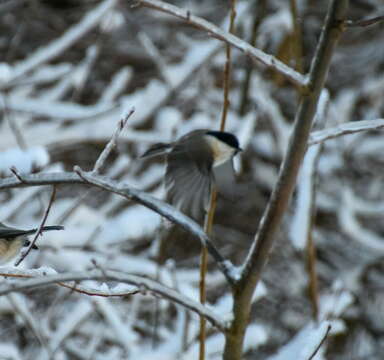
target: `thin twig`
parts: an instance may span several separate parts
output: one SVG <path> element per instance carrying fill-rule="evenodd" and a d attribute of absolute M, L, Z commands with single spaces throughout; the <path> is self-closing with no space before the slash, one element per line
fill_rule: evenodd
<path fill-rule="evenodd" d="M 384 16 L 382 15 L 383 16 L 379 16 L 367 19 L 354 21 L 353 20 L 349 20 L 345 21 L 345 26 L 350 27 L 365 27 L 379 23 L 384 21 Z"/>
<path fill-rule="evenodd" d="M 303 72 L 303 60 L 302 37 L 302 30 L 300 22 L 301 16 L 298 15 L 298 11 L 297 7 L 296 0 L 290 0 L 290 7 L 292 19 L 293 26 L 293 30 L 291 36 L 291 45 L 293 48 L 293 55 L 295 62 L 295 70 L 301 73 Z"/>
<path fill-rule="evenodd" d="M 312 306 L 312 313 L 314 321 L 318 321 L 319 308 L 318 301 L 319 297 L 318 288 L 318 279 L 316 267 L 316 261 L 317 257 L 316 252 L 316 248 L 313 239 L 312 231 L 313 217 L 315 216 L 311 216 L 311 227 L 309 228 L 307 240 L 307 250 L 306 248 L 307 256 L 307 266 L 309 274 L 309 296 Z"/>
<path fill-rule="evenodd" d="M 253 67 L 251 63 L 251 59 L 248 57 L 246 62 L 245 71 L 246 71 L 243 83 L 241 90 L 240 103 L 239 112 L 242 117 L 246 113 L 249 95 L 249 90 L 251 82 Z M 255 46 L 259 27 L 266 13 L 267 4 L 267 0 L 259 0 L 257 3 L 257 9 L 256 13 L 254 17 L 252 28 L 252 33 L 250 43 L 254 48 Z"/>
<path fill-rule="evenodd" d="M 98 290 L 96 290 L 89 288 L 76 284 L 72 285 L 60 282 L 56 284 L 69 289 L 72 291 L 86 295 L 90 296 L 107 297 L 125 297 L 135 295 L 141 293 L 139 289 L 137 289 L 129 291 L 121 291 L 115 292 L 111 289 L 109 292 Z"/>
<path fill-rule="evenodd" d="M 319 344 L 314 351 L 310 356 L 308 359 L 308 360 L 312 360 L 315 356 L 325 341 L 328 336 L 329 333 L 331 329 L 331 325 L 329 324 L 325 333 L 322 339 Z"/>
<path fill-rule="evenodd" d="M 227 43 L 226 46 L 226 60 L 224 69 L 223 102 L 222 113 L 220 125 L 220 131 L 224 131 L 226 122 L 229 105 L 229 95 L 231 72 L 231 45 Z M 200 265 L 200 281 L 199 285 L 200 295 L 200 303 L 205 304 L 206 300 L 206 284 L 205 280 L 207 271 L 208 261 L 208 254 L 207 249 L 204 245 L 201 250 Z M 216 206 L 217 196 L 217 190 L 212 186 L 210 200 L 209 209 L 205 219 L 204 229 L 207 235 L 211 236 Z M 205 358 L 206 322 L 205 318 L 200 317 L 199 349 L 199 360 L 204 360 Z M 233 34 L 236 14 L 236 0 L 231 0 L 229 32 Z"/>
<path fill-rule="evenodd" d="M 301 176 L 298 187 L 302 187 L 302 193 L 297 196 L 305 199 L 306 205 L 300 209 L 307 212 L 306 223 L 300 226 L 305 230 L 306 242 L 306 252 L 307 256 L 306 261 L 307 268 L 309 275 L 309 297 L 312 304 L 312 312 L 315 323 L 319 321 L 319 292 L 318 288 L 317 261 L 317 254 L 316 247 L 313 236 L 313 229 L 316 217 L 316 196 L 317 174 L 318 165 L 323 147 L 323 143 L 318 145 L 307 150 L 303 163 L 301 171 Z M 317 107 L 316 120 L 316 125 L 321 129 L 325 127 L 327 117 L 326 111 L 329 98 L 327 90 L 321 94 Z"/>
<path fill-rule="evenodd" d="M 117 127 L 114 134 L 113 135 L 110 140 L 105 147 L 96 161 L 94 167 L 92 171 L 93 173 L 98 174 L 101 170 L 104 165 L 106 160 L 110 154 L 112 150 L 116 147 L 117 140 L 120 134 L 123 130 L 126 125 L 129 118 L 131 117 L 135 110 L 133 106 L 129 111 L 123 118 L 119 120 Z"/>
<path fill-rule="evenodd" d="M 100 281 L 115 281 L 129 284 L 137 286 L 142 293 L 149 292 L 178 304 L 196 313 L 200 316 L 204 316 L 210 323 L 222 332 L 226 331 L 226 324 L 221 318 L 206 307 L 202 305 L 198 302 L 172 289 L 153 280 L 143 277 L 110 270 L 105 270 L 103 275 L 98 269 L 88 271 L 48 275 L 20 281 L 16 283 L 6 284 L 0 286 L 0 296 L 14 292 L 18 292 L 51 284 L 73 281 L 93 280 Z"/>
<path fill-rule="evenodd" d="M 342 136 L 356 133 L 364 131 L 379 130 L 384 128 L 384 119 L 377 119 L 373 120 L 365 120 L 349 122 L 344 123 L 339 125 L 335 127 L 330 127 L 323 130 L 313 131 L 310 135 L 308 143 L 309 147 L 310 146 L 317 144 Z"/>
<path fill-rule="evenodd" d="M 40 225 L 37 230 L 32 241 L 31 241 L 29 245 L 21 254 L 20 258 L 15 262 L 15 266 L 17 266 L 24 260 L 31 250 L 34 247 L 38 237 L 42 235 L 42 231 L 48 216 L 56 195 L 56 186 L 54 185 L 52 189 L 51 197 L 50 197 L 48 205 L 41 221 Z"/>
<path fill-rule="evenodd" d="M 228 110 L 230 103 L 229 98 L 229 94 L 231 75 L 231 46 L 228 42 L 226 45 L 226 60 L 224 70 L 223 100 L 222 115 L 221 119 L 220 131 L 224 131 L 225 127 Z M 230 16 L 229 33 L 234 34 L 234 28 L 236 13 L 236 0 L 231 0 Z"/>
<path fill-rule="evenodd" d="M 206 32 L 211 36 L 227 43 L 231 45 L 253 59 L 280 73 L 293 83 L 297 85 L 304 90 L 307 86 L 307 78 L 294 70 L 273 56 L 269 55 L 262 51 L 250 45 L 250 44 L 228 32 L 224 31 L 212 23 L 202 18 L 192 15 L 189 10 L 179 8 L 179 7 L 157 0 L 138 0 L 137 5 L 139 5 L 150 8 L 175 16 L 196 27 Z"/>
<path fill-rule="evenodd" d="M 306 245 L 307 259 L 307 266 L 309 274 L 309 295 L 312 306 L 312 310 L 314 321 L 318 321 L 319 307 L 318 303 L 319 299 L 318 286 L 318 279 L 316 267 L 317 258 L 316 253 L 316 247 L 313 238 L 313 227 L 315 220 L 316 212 L 316 208 L 315 204 L 316 200 L 316 191 L 315 193 L 316 183 L 317 167 L 321 152 L 323 146 L 319 145 L 316 149 L 312 148 L 307 152 L 307 156 L 312 151 L 314 152 L 308 160 L 309 173 L 305 175 L 309 176 L 309 194 L 307 194 L 309 197 L 309 208 L 308 210 L 309 214 L 307 228 L 307 241 Z"/>
<path fill-rule="evenodd" d="M 10 170 L 21 183 L 25 182 L 24 181 L 22 177 L 19 173 L 16 167 L 12 166 L 11 168 L 10 166 Z"/>
<path fill-rule="evenodd" d="M 93 289 L 85 286 L 80 285 L 76 283 L 72 285 L 62 282 L 58 282 L 57 285 L 67 288 L 74 292 L 75 292 L 89 296 L 110 297 L 125 297 L 141 293 L 140 289 L 136 289 L 128 291 L 114 291 L 113 289 L 108 291 L 100 290 Z M 9 273 L 0 272 L 0 277 L 9 278 L 7 277 L 14 278 L 33 278 L 37 277 L 27 273 L 20 273 L 19 269 L 17 273 L 7 272 Z"/>

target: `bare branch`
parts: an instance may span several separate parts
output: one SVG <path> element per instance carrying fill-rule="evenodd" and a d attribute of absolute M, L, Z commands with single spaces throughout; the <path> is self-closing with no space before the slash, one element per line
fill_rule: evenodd
<path fill-rule="evenodd" d="M 52 204 L 54 201 L 56 194 L 56 187 L 54 184 L 52 191 L 50 199 L 46 210 L 41 221 L 40 225 L 37 230 L 32 241 L 30 243 L 26 250 L 22 252 L 20 258 L 15 262 L 15 266 L 18 266 L 26 257 L 34 246 L 39 236 L 42 235 L 42 230 L 44 226 L 50 211 Z"/>
<path fill-rule="evenodd" d="M 92 173 L 98 174 L 104 165 L 105 162 L 107 158 L 110 154 L 112 150 L 116 147 L 117 140 L 119 136 L 119 135 L 123 130 L 126 125 L 128 120 L 134 112 L 135 110 L 133 106 L 123 118 L 119 120 L 117 127 L 114 134 L 103 150 L 95 163 Z"/>
<path fill-rule="evenodd" d="M 24 181 L 20 174 L 19 174 L 17 169 L 15 169 L 17 168 L 13 166 L 9 168 L 11 169 L 10 170 L 21 183 L 25 182 Z"/>
<path fill-rule="evenodd" d="M 0 296 L 14 292 L 18 292 L 51 284 L 60 283 L 71 281 L 93 280 L 100 281 L 116 281 L 137 286 L 140 290 L 149 292 L 178 304 L 206 318 L 212 325 L 216 327 L 222 332 L 226 332 L 226 324 L 220 317 L 198 302 L 183 295 L 173 289 L 147 278 L 115 271 L 105 270 L 103 274 L 98 270 L 93 270 L 81 272 L 67 273 L 55 275 L 49 275 L 17 282 L 0 286 Z"/>
<path fill-rule="evenodd" d="M 111 180 L 106 181 L 104 178 L 96 176 L 90 173 L 83 172 L 79 167 L 75 167 L 76 172 L 86 183 L 94 185 L 103 189 L 120 195 L 127 198 L 127 199 L 135 201 L 158 213 L 174 223 L 179 225 L 187 231 L 199 238 L 202 246 L 206 246 L 208 251 L 216 262 L 219 268 L 223 273 L 230 284 L 234 283 L 232 272 L 233 265 L 222 257 L 205 232 L 196 222 L 179 211 L 172 206 L 151 196 L 144 192 L 136 189 L 130 188 L 123 184 L 119 184 Z"/>
<path fill-rule="evenodd" d="M 223 81 L 223 103 L 221 120 L 220 127 L 220 131 L 224 131 L 225 127 L 228 110 L 230 103 L 229 98 L 229 94 L 231 78 L 231 45 L 227 43 L 226 46 L 226 59 L 224 68 Z M 230 16 L 229 33 L 234 34 L 234 28 L 236 13 L 236 0 L 231 0 Z"/>
<path fill-rule="evenodd" d="M 350 20 L 345 21 L 345 25 L 348 27 L 365 27 L 379 23 L 384 21 L 384 16 L 379 16 L 375 17 L 367 19 L 354 21 Z"/>
<path fill-rule="evenodd" d="M 184 229 L 198 238 L 203 246 L 207 246 L 208 251 L 230 284 L 234 284 L 235 280 L 233 274 L 235 273 L 234 267 L 230 261 L 223 258 L 201 227 L 193 220 L 176 209 L 172 206 L 147 194 L 146 192 L 136 189 L 130 187 L 125 184 L 103 177 L 89 173 L 83 172 L 80 168 L 76 168 L 76 173 L 69 172 L 40 174 L 33 174 L 23 175 L 22 179 L 14 178 L 8 178 L 0 180 L 0 190 L 20 187 L 46 185 L 73 184 L 86 184 L 94 186 L 119 195 L 139 203 L 163 216 L 172 222 L 180 226 Z"/>
<path fill-rule="evenodd" d="M 258 230 L 244 264 L 241 277 L 236 286 L 237 290 L 234 294 L 234 320 L 229 331 L 230 335 L 226 337 L 226 343 L 224 353 L 224 360 L 241 359 L 242 344 L 251 309 L 251 300 L 257 284 L 260 279 L 262 271 L 268 259 L 272 246 L 296 184 L 297 177 L 307 146 L 309 136 L 321 91 L 327 76 L 333 51 L 343 31 L 339 21 L 344 19 L 348 5 L 348 0 L 331 0 L 325 22 L 315 54 L 313 58 L 309 75 L 309 93 L 302 95 L 288 147 L 280 169 L 278 179 L 260 223 Z"/>
<path fill-rule="evenodd" d="M 134 295 L 140 293 L 140 289 L 136 289 L 128 291 L 116 291 L 112 289 L 108 291 L 97 289 L 95 289 L 75 283 L 73 285 L 66 283 L 62 282 L 58 282 L 57 285 L 70 289 L 71 291 L 79 293 L 90 296 L 109 297 L 124 297 Z M 8 278 L 33 278 L 36 276 L 31 275 L 31 273 L 18 269 L 16 271 L 13 269 L 7 269 L 1 268 L 0 277 Z"/>
<path fill-rule="evenodd" d="M 363 131 L 378 130 L 384 128 L 384 119 L 377 119 L 375 120 L 364 120 L 344 123 L 334 127 L 327 128 L 323 130 L 311 132 L 308 143 L 309 146 L 321 143 L 334 138 Z"/>
<path fill-rule="evenodd" d="M 72 285 L 60 282 L 58 285 L 65 287 L 75 292 L 90 296 L 107 297 L 125 297 L 135 295 L 140 293 L 140 290 L 122 291 L 114 291 L 113 289 L 109 291 L 105 291 L 92 289 L 88 287 L 83 286 L 76 284 Z"/>
<path fill-rule="evenodd" d="M 211 36 L 216 38 L 236 48 L 254 60 L 262 63 L 268 67 L 280 73 L 293 83 L 304 89 L 307 85 L 307 78 L 294 70 L 276 58 L 254 47 L 245 41 L 228 32 L 224 31 L 215 25 L 202 18 L 192 15 L 189 10 L 183 9 L 173 5 L 157 0 L 139 0 L 138 5 L 154 9 L 175 16 L 196 27 L 206 32 Z M 134 2 L 138 0 L 130 0 Z"/>
<path fill-rule="evenodd" d="M 274 235 L 278 229 L 291 195 L 295 186 L 298 172 L 305 153 L 307 148 L 307 144 L 320 93 L 326 78 L 331 59 L 332 53 L 341 35 L 341 31 L 340 27 L 336 26 L 338 20 L 343 18 L 346 10 L 348 1 L 346 0 L 339 1 L 333 0 L 329 8 L 325 26 L 321 35 L 318 47 L 311 66 L 310 75 L 310 81 L 312 93 L 303 97 L 296 117 L 293 132 L 290 140 L 289 147 L 282 164 L 277 182 L 269 203 L 261 221 L 260 226 L 245 264 L 240 284 L 250 286 L 253 282 L 257 283 L 260 277 L 262 269 L 266 261 L 274 239 Z"/>

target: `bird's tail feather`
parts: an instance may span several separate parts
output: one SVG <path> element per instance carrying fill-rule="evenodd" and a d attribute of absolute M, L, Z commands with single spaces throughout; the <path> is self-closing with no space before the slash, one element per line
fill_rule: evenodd
<path fill-rule="evenodd" d="M 45 231 L 60 230 L 64 230 L 64 227 L 59 225 L 53 225 L 51 226 L 44 226 L 42 229 L 43 233 Z M 34 233 L 38 230 L 36 227 L 35 229 L 27 230 L 24 233 L 25 235 L 29 235 Z"/>

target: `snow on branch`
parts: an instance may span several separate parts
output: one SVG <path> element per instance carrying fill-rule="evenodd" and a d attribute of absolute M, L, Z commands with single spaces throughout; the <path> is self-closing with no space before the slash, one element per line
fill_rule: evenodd
<path fill-rule="evenodd" d="M 140 290 L 136 288 L 122 289 L 122 287 L 118 287 L 111 289 L 106 289 L 103 287 L 98 288 L 77 284 L 76 281 L 73 285 L 66 282 L 58 282 L 57 284 L 72 291 L 82 294 L 90 296 L 107 297 L 124 297 L 134 295 L 140 293 Z M 32 278 L 43 275 L 45 276 L 47 275 L 46 268 L 27 270 L 12 268 L 0 267 L 0 277 L 9 278 Z M 49 274 L 57 274 L 53 269 L 49 269 Z"/>
<path fill-rule="evenodd" d="M 172 289 L 153 280 L 136 275 L 126 274 L 118 271 L 102 270 L 97 269 L 90 271 L 67 273 L 43 276 L 17 282 L 0 286 L 0 296 L 15 292 L 19 292 L 30 289 L 57 283 L 61 283 L 71 281 L 94 280 L 99 281 L 116 281 L 137 286 L 143 294 L 148 292 L 165 299 L 169 300 L 182 306 L 204 317 L 214 326 L 223 332 L 227 329 L 224 322 L 220 317 L 198 302 Z"/>
<path fill-rule="evenodd" d="M 307 80 L 305 76 L 297 72 L 273 56 L 266 53 L 254 47 L 245 41 L 230 33 L 222 29 L 210 22 L 202 18 L 192 15 L 189 10 L 183 9 L 173 5 L 157 0 L 139 0 L 135 5 L 143 6 L 157 10 L 175 16 L 200 29 L 207 32 L 211 36 L 220 40 L 236 48 L 252 59 L 262 63 L 268 67 L 276 71 L 295 84 L 303 88 L 307 86 Z"/>
<path fill-rule="evenodd" d="M 114 134 L 101 153 L 95 163 L 93 170 L 94 173 L 98 174 L 104 165 L 107 158 L 111 152 L 116 146 L 117 140 L 119 136 L 119 135 L 123 130 L 129 118 L 131 117 L 135 110 L 136 109 L 132 108 L 131 109 L 119 122 Z"/>
<path fill-rule="evenodd" d="M 18 177 L 7 178 L 0 180 L 0 190 L 14 188 L 29 186 L 69 184 L 86 184 L 95 186 L 137 202 L 152 210 L 176 224 L 195 236 L 199 239 L 203 246 L 207 246 L 208 251 L 229 283 L 233 284 L 235 281 L 233 274 L 236 273 L 235 268 L 229 260 L 224 259 L 200 226 L 190 218 L 172 206 L 150 195 L 143 191 L 127 186 L 127 184 L 115 181 L 108 178 L 96 175 L 82 171 L 79 167 L 75 168 L 76 173 L 68 172 L 55 173 L 23 174 Z"/>
<path fill-rule="evenodd" d="M 318 131 L 311 132 L 308 144 L 309 146 L 321 143 L 328 140 L 333 139 L 338 137 L 363 131 L 378 130 L 384 128 L 384 119 L 377 119 L 373 120 L 364 120 L 344 123 L 337 126 Z"/>

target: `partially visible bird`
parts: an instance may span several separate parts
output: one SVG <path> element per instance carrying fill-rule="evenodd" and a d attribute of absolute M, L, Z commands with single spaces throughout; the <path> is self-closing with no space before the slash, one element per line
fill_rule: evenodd
<path fill-rule="evenodd" d="M 27 235 L 33 234 L 38 230 L 37 228 L 26 230 L 19 229 L 7 226 L 0 222 L 0 264 L 3 264 L 9 261 L 18 254 L 21 248 L 25 247 L 30 245 L 30 241 L 28 240 Z M 63 226 L 56 225 L 52 226 L 44 226 L 41 231 L 62 230 L 65 228 Z M 37 245 L 33 245 L 32 249 L 38 249 Z"/>
<path fill-rule="evenodd" d="M 235 155 L 242 150 L 239 146 L 239 142 L 235 135 L 227 132 L 217 131 L 212 131 L 205 129 L 200 129 L 188 133 L 176 141 L 171 143 L 158 143 L 154 145 L 145 152 L 141 157 L 151 157 L 159 155 L 166 155 L 167 162 L 165 178 L 165 184 L 167 196 L 167 201 L 184 213 L 190 216 L 200 222 L 208 209 L 211 190 L 214 183 L 217 188 L 217 190 L 227 196 L 233 197 L 233 189 L 235 177 L 232 160 Z"/>

